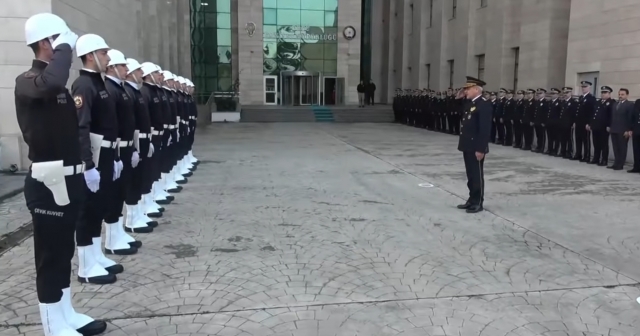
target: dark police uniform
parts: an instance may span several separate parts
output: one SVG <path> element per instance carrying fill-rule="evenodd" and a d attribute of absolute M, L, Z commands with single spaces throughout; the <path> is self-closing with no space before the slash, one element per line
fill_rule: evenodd
<path fill-rule="evenodd" d="M 514 140 L 513 148 L 522 148 L 523 144 L 523 117 L 525 109 L 525 99 L 517 99 L 515 102 L 515 108 L 513 118 Z M 524 95 L 524 90 L 518 90 L 516 94 L 520 94 Z"/>
<path fill-rule="evenodd" d="M 534 117 L 534 124 L 536 139 L 537 144 L 534 152 L 539 153 L 543 153 L 545 149 L 546 136 L 545 131 L 546 121 L 549 111 L 549 102 L 544 98 L 540 99 L 536 99 L 534 103 L 535 108 Z M 546 93 L 546 89 L 538 89 L 538 93 Z"/>
<path fill-rule="evenodd" d="M 136 125 L 134 111 L 135 102 L 127 93 L 124 88 L 121 80 L 105 76 L 105 86 L 109 94 L 115 102 L 118 126 L 118 154 L 123 166 L 120 178 L 113 182 L 111 195 L 107 213 L 104 222 L 108 224 L 117 223 L 122 214 L 122 210 L 133 178 L 132 155 L 136 150 L 134 146 L 134 136 Z M 121 255 L 129 255 L 137 252 L 137 248 L 132 246 L 128 249 L 121 249 L 105 252 Z M 137 202 L 133 203 L 127 202 L 126 205 L 136 205 Z"/>
<path fill-rule="evenodd" d="M 512 146 L 513 144 L 514 135 L 513 131 L 514 119 L 516 104 L 513 98 L 506 98 L 505 96 L 503 106 L 503 124 L 505 132 L 503 146 Z M 509 90 L 508 93 L 513 95 L 513 90 Z"/>
<path fill-rule="evenodd" d="M 151 123 L 148 106 L 142 94 L 141 89 L 136 83 L 132 83 L 127 81 L 124 85 L 126 92 L 134 100 L 135 129 L 137 136 L 137 148 L 139 152 L 140 161 L 137 167 L 133 169 L 133 173 L 132 182 L 128 190 L 127 195 L 126 203 L 134 205 L 141 200 L 142 195 L 151 193 L 153 180 L 151 174 L 151 157 L 149 156 L 150 150 L 152 133 L 151 128 Z"/>
<path fill-rule="evenodd" d="M 558 150 L 560 146 L 559 127 L 560 119 L 560 115 L 562 108 L 562 101 L 558 98 L 549 101 L 549 108 L 546 123 L 546 128 L 548 143 L 548 149 L 546 154 L 556 156 L 558 155 Z M 552 87 L 551 92 L 555 94 L 559 94 L 560 90 Z"/>
<path fill-rule="evenodd" d="M 590 135 L 586 128 L 586 126 L 593 116 L 595 108 L 596 99 L 590 92 L 585 95 L 582 95 L 579 99 L 579 105 L 574 119 L 575 125 L 575 141 L 576 143 L 575 154 L 572 160 L 578 160 L 582 162 L 589 162 L 591 153 L 591 144 Z M 585 81 L 581 82 L 582 87 L 593 85 L 592 83 Z"/>
<path fill-rule="evenodd" d="M 110 202 L 110 197 L 112 192 L 114 169 L 114 162 L 119 160 L 117 149 L 118 128 L 115 101 L 110 97 L 100 73 L 88 70 L 82 69 L 79 76 L 72 85 L 72 93 L 77 110 L 80 128 L 80 135 L 81 157 L 87 170 L 95 168 L 100 172 L 100 188 L 95 194 L 86 188 L 87 198 L 77 226 L 76 236 L 77 246 L 82 247 L 93 245 L 93 238 L 101 237 L 102 223 L 106 216 Z M 106 270 L 111 274 L 92 277 L 82 277 L 78 276 L 78 280 L 83 283 L 108 284 L 116 281 L 115 273 L 120 273 L 123 269 L 120 264 L 116 267 Z M 91 133 L 104 136 L 100 146 L 100 152 L 97 165 L 93 160 Z"/>
<path fill-rule="evenodd" d="M 470 213 L 478 212 L 483 210 L 484 192 L 484 170 L 483 172 L 484 159 L 478 160 L 476 156 L 476 152 L 487 154 L 489 153 L 489 140 L 491 134 L 492 118 L 492 108 L 491 103 L 487 102 L 483 97 L 479 96 L 466 103 L 462 120 L 461 131 L 459 139 L 458 150 L 463 152 L 463 155 L 468 182 L 467 183 L 469 190 L 469 198 L 465 204 L 457 207 L 465 210 Z M 472 77 L 467 77 L 467 83 L 464 87 L 482 86 L 486 84 L 482 81 Z"/>
<path fill-rule="evenodd" d="M 572 136 L 573 132 L 572 129 L 577 109 L 579 105 L 578 99 L 570 97 L 561 103 L 562 108 L 560 113 L 559 122 L 560 153 L 559 155 L 566 159 L 572 159 L 573 138 Z M 564 87 L 563 90 L 565 94 L 571 93 L 574 89 L 570 87 Z"/>
<path fill-rule="evenodd" d="M 534 134 L 534 130 L 533 126 L 536 107 L 534 98 L 525 100 L 525 107 L 522 120 L 524 143 L 523 150 L 531 150 L 532 148 Z M 531 89 L 530 89 L 526 92 L 530 94 L 536 93 Z"/>
<path fill-rule="evenodd" d="M 627 172 L 632 173 L 640 173 L 640 98 L 634 102 L 634 112 L 632 116 L 631 122 L 632 138 L 633 152 L 634 164 L 632 169 Z"/>
<path fill-rule="evenodd" d="M 63 289 L 70 287 L 70 277 L 75 246 L 74 237 L 75 227 L 81 205 L 85 197 L 84 166 L 80 157 L 80 145 L 78 133 L 78 121 L 74 101 L 65 86 L 68 79 L 72 56 L 72 50 L 68 44 L 61 44 L 55 49 L 53 57 L 49 64 L 35 59 L 30 70 L 16 77 L 15 94 L 15 101 L 17 120 L 24 139 L 29 148 L 28 158 L 33 162 L 25 181 L 24 194 L 27 206 L 32 216 L 36 273 L 36 287 L 39 303 L 56 303 L 61 301 Z M 55 165 L 63 167 L 61 176 L 53 176 L 44 172 L 42 166 Z M 58 186 L 59 190 L 52 192 Z"/>
<path fill-rule="evenodd" d="M 592 133 L 594 153 L 593 158 L 589 163 L 592 164 L 597 164 L 600 166 L 605 166 L 608 164 L 609 150 L 609 131 L 606 129 L 611 126 L 612 109 L 615 104 L 615 100 L 610 98 L 608 99 L 600 99 L 596 102 L 594 114 L 588 124 Z M 603 86 L 600 91 L 610 93 L 614 90 L 607 86 Z"/>

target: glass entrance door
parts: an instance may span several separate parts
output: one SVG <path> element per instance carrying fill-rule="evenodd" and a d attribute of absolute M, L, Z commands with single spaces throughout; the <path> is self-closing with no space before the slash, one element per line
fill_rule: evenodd
<path fill-rule="evenodd" d="M 264 105 L 277 105 L 277 84 L 278 76 L 264 76 L 263 80 L 264 82 L 263 91 L 264 89 Z"/>
<path fill-rule="evenodd" d="M 315 105 L 319 104 L 320 74 L 306 71 L 293 71 L 291 72 L 281 72 L 282 89 L 281 94 L 282 104 L 292 106 L 311 105 Z"/>
<path fill-rule="evenodd" d="M 311 105 L 313 102 L 313 80 L 311 76 L 305 76 L 301 77 L 297 77 L 300 81 L 300 105 Z"/>

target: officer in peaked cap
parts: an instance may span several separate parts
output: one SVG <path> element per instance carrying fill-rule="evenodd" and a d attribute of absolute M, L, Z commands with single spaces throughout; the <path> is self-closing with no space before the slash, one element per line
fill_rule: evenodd
<path fill-rule="evenodd" d="M 613 108 L 615 104 L 615 100 L 611 98 L 612 88 L 608 86 L 603 86 L 600 88 L 601 94 L 601 98 L 596 102 L 594 114 L 586 126 L 587 131 L 591 131 L 594 151 L 592 160 L 587 163 L 591 164 L 596 164 L 600 166 L 607 166 L 609 153 L 609 128 L 611 123 Z"/>
<path fill-rule="evenodd" d="M 516 105 L 514 99 L 514 90 L 506 90 L 506 94 L 503 98 L 503 111 L 502 124 L 503 122 L 505 132 L 503 146 L 512 146 L 514 137 L 513 130 L 513 123 L 515 112 Z"/>
<path fill-rule="evenodd" d="M 562 89 L 564 98 L 563 101 L 559 119 L 559 130 L 560 146 L 560 156 L 565 159 L 572 159 L 573 143 L 573 133 L 572 129 L 575 121 L 575 117 L 578 106 L 579 105 L 578 100 L 572 97 L 573 89 L 572 87 L 563 87 Z"/>
<path fill-rule="evenodd" d="M 74 237 L 75 227 L 85 194 L 86 183 L 96 183 L 95 179 L 83 178 L 85 168 L 82 163 L 81 156 L 77 114 L 72 97 L 66 87 L 72 62 L 72 54 L 79 37 L 70 30 L 64 20 L 50 12 L 31 16 L 25 23 L 26 44 L 34 51 L 35 58 L 30 69 L 16 77 L 15 94 L 15 103 L 17 119 L 24 139 L 28 147 L 28 157 L 32 163 L 25 181 L 24 196 L 32 218 L 36 272 L 36 291 L 44 334 L 50 336 L 66 336 L 93 335 L 101 333 L 106 329 L 106 323 L 76 312 L 72 305 L 70 285 L 70 277 L 75 246 Z"/>
<path fill-rule="evenodd" d="M 546 154 L 554 156 L 558 156 L 558 151 L 560 146 L 559 127 L 559 121 L 560 115 L 562 108 L 562 99 L 559 98 L 560 90 L 556 88 L 551 88 L 550 91 L 551 95 L 551 99 L 549 102 L 549 106 L 546 124 L 546 128 L 548 143 L 548 149 Z"/>
<path fill-rule="evenodd" d="M 195 92 L 195 87 L 193 83 L 190 79 L 186 79 L 187 83 L 188 105 L 190 106 L 189 131 L 190 129 L 189 135 L 190 139 L 188 149 L 188 157 L 189 161 L 192 165 L 194 170 L 196 169 L 200 162 L 193 154 L 193 144 L 195 140 L 195 134 L 197 123 L 197 119 L 198 115 L 196 102 L 193 96 L 194 90 Z"/>
<path fill-rule="evenodd" d="M 78 280 L 83 283 L 108 284 L 116 281 L 116 274 L 123 272 L 123 266 L 105 257 L 102 252 L 101 241 L 102 223 L 106 216 L 110 200 L 113 181 L 119 177 L 121 167 L 117 151 L 118 129 L 115 101 L 110 96 L 101 75 L 105 70 L 110 59 L 107 53 L 109 48 L 103 38 L 94 34 L 87 34 L 79 37 L 76 50 L 77 56 L 81 58 L 83 65 L 79 76 L 72 85 L 72 92 L 79 119 L 82 158 L 88 171 L 85 175 L 91 181 L 98 180 L 97 187 L 88 182 L 87 199 L 77 227 L 76 237 L 78 249 Z"/>
<path fill-rule="evenodd" d="M 546 119 L 549 112 L 549 106 L 548 102 L 545 97 L 547 90 L 543 88 L 538 88 L 536 94 L 537 92 L 537 98 L 534 104 L 535 108 L 534 116 L 533 120 L 536 139 L 536 147 L 533 151 L 537 153 L 544 153 L 545 149 L 546 139 Z"/>
<path fill-rule="evenodd" d="M 536 91 L 532 89 L 527 89 L 526 92 L 525 108 L 523 114 L 522 122 L 523 128 L 524 146 L 521 148 L 524 150 L 532 150 L 532 147 L 534 135 L 534 118 L 536 109 L 534 96 Z"/>
<path fill-rule="evenodd" d="M 514 137 L 513 148 L 522 148 L 523 144 L 523 117 L 525 109 L 525 103 L 524 99 L 525 91 L 523 90 L 518 90 L 516 93 L 514 114 L 513 117 L 513 125 Z"/>
<path fill-rule="evenodd" d="M 483 210 L 484 192 L 484 173 L 483 168 L 486 154 L 489 152 L 489 142 L 491 133 L 492 115 L 493 113 L 491 103 L 487 102 L 482 96 L 483 87 L 486 83 L 476 78 L 467 76 L 466 83 L 464 87 L 466 97 L 468 101 L 464 109 L 458 148 L 463 154 L 468 181 L 469 197 L 465 203 L 457 207 L 460 209 L 465 209 L 467 213 L 476 213 Z"/>
<path fill-rule="evenodd" d="M 572 160 L 578 160 L 581 162 L 590 162 L 591 146 L 590 132 L 586 127 L 593 116 L 595 109 L 596 99 L 591 92 L 592 83 L 588 81 L 582 81 L 581 86 L 582 94 L 579 98 L 579 105 L 574 119 L 575 139 L 576 146 L 575 150 L 575 154 Z"/>

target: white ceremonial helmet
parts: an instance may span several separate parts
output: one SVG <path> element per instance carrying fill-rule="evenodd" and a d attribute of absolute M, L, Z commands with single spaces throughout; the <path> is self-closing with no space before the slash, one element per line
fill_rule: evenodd
<path fill-rule="evenodd" d="M 131 58 L 127 58 L 129 59 L 126 59 L 126 63 L 128 70 L 128 74 L 130 74 L 134 71 L 142 68 L 142 65 L 136 60 Z M 143 73 L 144 75 L 144 71 L 143 69 Z"/>
<path fill-rule="evenodd" d="M 181 76 L 179 76 L 178 75 L 177 80 L 180 84 L 186 84 L 186 80 Z"/>
<path fill-rule="evenodd" d="M 107 54 L 110 59 L 108 66 L 121 65 L 126 65 L 127 63 L 126 59 L 123 53 L 117 50 L 113 49 L 112 49 L 107 52 Z"/>
<path fill-rule="evenodd" d="M 41 13 L 32 16 L 25 22 L 25 34 L 26 44 L 29 45 L 50 37 L 60 34 L 70 30 L 65 21 L 58 16 L 50 13 Z"/>
<path fill-rule="evenodd" d="M 191 80 L 187 79 L 187 85 L 191 87 L 195 87 Z"/>
<path fill-rule="evenodd" d="M 162 71 L 162 72 L 165 81 L 171 80 L 175 80 L 176 79 L 175 76 L 169 71 L 166 70 Z"/>
<path fill-rule="evenodd" d="M 151 74 L 154 72 L 158 71 L 157 69 L 157 65 L 154 64 L 150 62 L 144 62 L 143 64 L 142 62 L 141 68 L 143 72 L 143 77 Z"/>
<path fill-rule="evenodd" d="M 103 38 L 95 34 L 85 34 L 78 39 L 76 45 L 76 52 L 78 57 L 86 55 L 102 49 L 110 49 L 106 42 Z"/>

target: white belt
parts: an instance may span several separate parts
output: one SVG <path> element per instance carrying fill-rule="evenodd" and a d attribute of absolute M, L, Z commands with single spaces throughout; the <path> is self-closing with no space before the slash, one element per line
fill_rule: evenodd
<path fill-rule="evenodd" d="M 188 124 L 188 122 L 184 120 L 179 121 L 183 124 Z"/>
<path fill-rule="evenodd" d="M 151 137 L 151 133 L 139 133 L 138 138 L 141 139 L 149 138 Z"/>
<path fill-rule="evenodd" d="M 168 124 L 164 124 L 163 126 L 165 129 L 169 128 L 169 125 Z"/>
<path fill-rule="evenodd" d="M 122 148 L 128 147 L 133 145 L 133 141 L 119 141 L 119 147 Z"/>
<path fill-rule="evenodd" d="M 83 173 L 85 170 L 85 165 L 84 163 L 82 164 L 71 166 L 65 166 L 64 168 L 64 172 L 65 176 L 70 176 Z"/>
<path fill-rule="evenodd" d="M 190 119 L 192 120 L 196 118 L 193 116 L 189 116 L 189 120 Z"/>
<path fill-rule="evenodd" d="M 113 142 L 105 140 L 102 140 L 101 147 L 106 148 L 116 148 L 117 142 Z"/>
<path fill-rule="evenodd" d="M 155 135 L 159 135 L 163 133 L 163 131 L 157 131 L 156 130 L 152 131 L 152 134 Z"/>
<path fill-rule="evenodd" d="M 175 129 L 176 126 L 174 125 L 170 125 L 169 124 L 168 129 Z"/>

